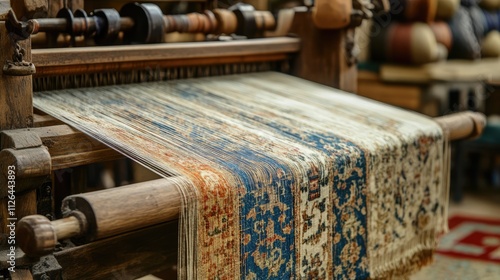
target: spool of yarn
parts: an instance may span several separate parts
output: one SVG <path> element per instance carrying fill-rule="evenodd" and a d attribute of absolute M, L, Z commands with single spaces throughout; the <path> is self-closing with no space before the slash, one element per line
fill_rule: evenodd
<path fill-rule="evenodd" d="M 417 21 L 426 22 L 430 22 L 434 20 L 436 15 L 437 9 L 437 0 L 391 0 L 391 14 L 395 16 L 399 20 L 412 22 Z"/>
<path fill-rule="evenodd" d="M 494 30 L 488 33 L 482 41 L 481 50 L 482 57 L 500 57 L 500 34 L 498 31 Z"/>
<path fill-rule="evenodd" d="M 449 54 L 449 58 L 464 59 L 475 59 L 480 58 L 481 52 L 481 48 L 477 37 L 476 36 L 472 21 L 469 13 L 467 9 L 463 7 L 461 7 L 450 21 L 449 23 L 453 38 L 453 42 L 451 50 Z"/>
<path fill-rule="evenodd" d="M 451 50 L 453 43 L 453 39 L 451 30 L 448 24 L 449 23 L 444 22 L 440 21 L 442 22 L 435 22 L 429 23 L 429 25 L 435 37 L 437 42 L 445 47 L 448 52 Z"/>
<path fill-rule="evenodd" d="M 437 2 L 436 19 L 441 20 L 447 20 L 451 19 L 458 9 L 460 5 L 460 0 L 437 0 Z"/>
<path fill-rule="evenodd" d="M 484 17 L 485 29 L 484 28 L 485 34 L 490 32 L 488 31 L 496 30 L 500 30 L 500 16 L 499 11 L 495 11 L 481 10 L 483 17 Z"/>
<path fill-rule="evenodd" d="M 487 26 L 486 17 L 485 19 L 484 11 L 476 5 L 477 6 L 472 6 L 467 9 L 469 13 L 476 37 L 479 41 L 480 40 L 488 33 Z"/>
<path fill-rule="evenodd" d="M 500 0 L 481 0 L 480 2 L 479 0 L 479 5 L 483 8 L 491 11 L 500 9 Z"/>
<path fill-rule="evenodd" d="M 446 47 L 440 47 L 432 30 L 428 24 L 418 22 L 412 23 L 407 23 L 393 22 L 388 28 L 382 29 L 372 38 L 371 45 L 371 59 L 377 61 L 404 64 L 423 64 L 436 61 L 446 57 Z"/>

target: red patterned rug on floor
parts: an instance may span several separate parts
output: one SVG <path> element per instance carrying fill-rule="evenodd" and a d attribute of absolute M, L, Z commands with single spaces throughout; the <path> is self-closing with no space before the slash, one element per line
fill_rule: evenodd
<path fill-rule="evenodd" d="M 479 218 L 456 215 L 449 219 L 449 225 L 450 229 L 449 233 L 442 237 L 435 255 L 433 263 L 421 270 L 410 278 L 412 280 L 426 280 L 435 279 L 458 280 L 496 280 L 500 279 L 500 219 L 491 219 Z"/>
<path fill-rule="evenodd" d="M 461 216 L 454 216 L 449 219 L 450 232 L 441 238 L 437 252 L 439 254 L 457 258 L 462 258 L 493 262 L 500 264 L 500 219 L 491 219 Z"/>

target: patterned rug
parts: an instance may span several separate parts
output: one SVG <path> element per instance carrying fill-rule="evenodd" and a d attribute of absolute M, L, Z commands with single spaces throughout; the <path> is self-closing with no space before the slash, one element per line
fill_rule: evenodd
<path fill-rule="evenodd" d="M 472 280 L 475 279 L 500 279 L 500 220 L 487 219 L 462 216 L 454 216 L 449 219 L 450 232 L 441 239 L 434 262 L 413 277 L 412 280 L 443 279 Z"/>
<path fill-rule="evenodd" d="M 184 206 L 180 216 L 180 249 L 179 270 L 181 279 L 351 279 L 382 278 L 406 274 L 429 262 L 435 246 L 435 237 L 446 229 L 447 181 L 446 141 L 441 129 L 432 119 L 297 78 L 277 73 L 251 74 L 118 86 L 36 93 L 34 99 L 36 106 L 123 153 L 164 176 L 177 175 L 180 179 L 177 186 L 184 196 Z"/>

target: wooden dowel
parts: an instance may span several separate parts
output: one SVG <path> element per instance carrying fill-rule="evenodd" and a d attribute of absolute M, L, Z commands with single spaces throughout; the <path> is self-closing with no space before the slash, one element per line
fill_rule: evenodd
<path fill-rule="evenodd" d="M 176 178 L 170 178 L 166 179 L 161 179 L 115 188 L 94 192 L 72 195 L 64 199 L 62 207 L 63 213 L 70 213 L 73 211 L 81 211 L 86 218 L 89 228 L 85 238 L 89 241 L 100 239 L 133 230 L 168 221 L 178 218 L 179 212 L 181 205 L 181 197 L 175 185 Z"/>
<path fill-rule="evenodd" d="M 91 241 L 105 238 L 146 227 L 177 219 L 179 214 L 182 199 L 175 185 L 178 177 L 154 180 L 100 191 L 69 196 L 63 200 L 63 212 L 66 217 L 55 221 L 49 221 L 46 217 L 38 215 L 27 216 L 19 221 L 16 233 L 18 237 L 20 248 L 29 256 L 37 257 L 52 253 L 59 240 L 75 237 L 83 237 L 87 241 Z"/>
<path fill-rule="evenodd" d="M 449 140 L 451 141 L 463 139 L 474 138 L 480 136 L 486 124 L 486 117 L 481 113 L 467 111 L 469 112 L 464 112 L 456 113 L 440 117 L 433 119 L 442 127 L 444 131 L 449 133 Z"/>
<path fill-rule="evenodd" d="M 51 222 L 51 224 L 54 229 L 54 230 L 57 240 L 62 240 L 78 236 L 85 230 L 82 227 L 80 222 L 76 216 L 69 216 L 67 217 L 59 220 L 55 220 Z"/>

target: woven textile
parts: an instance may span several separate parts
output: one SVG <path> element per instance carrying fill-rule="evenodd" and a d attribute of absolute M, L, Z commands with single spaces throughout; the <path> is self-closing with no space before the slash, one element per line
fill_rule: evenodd
<path fill-rule="evenodd" d="M 438 125 L 428 118 L 286 75 L 271 72 L 132 85 L 36 93 L 34 100 L 36 107 L 51 114 L 142 163 L 163 176 L 178 175 L 186 179 L 178 184 L 185 199 L 181 219 L 180 277 L 191 279 L 355 279 L 387 277 L 411 272 L 429 260 L 436 243 L 435 237 L 446 229 L 446 211 L 447 195 L 443 132 Z"/>

